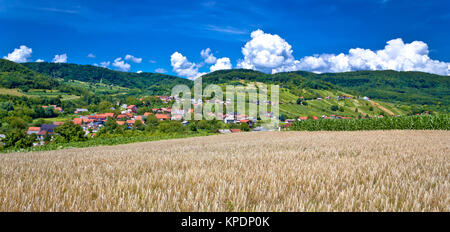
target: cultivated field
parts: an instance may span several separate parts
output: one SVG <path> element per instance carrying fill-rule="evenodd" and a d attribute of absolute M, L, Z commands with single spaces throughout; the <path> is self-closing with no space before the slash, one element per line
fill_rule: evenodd
<path fill-rule="evenodd" d="M 0 211 L 450 211 L 450 131 L 368 131 L 364 132 L 267 132 L 232 134 L 90 148 L 72 149 L 44 152 L 0 154 Z"/>

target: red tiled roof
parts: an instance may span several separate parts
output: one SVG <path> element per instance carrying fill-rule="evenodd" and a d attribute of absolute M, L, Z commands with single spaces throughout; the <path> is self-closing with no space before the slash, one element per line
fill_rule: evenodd
<path fill-rule="evenodd" d="M 54 122 L 53 123 L 53 124 L 59 126 L 64 124 L 65 123 L 60 121 L 56 121 Z"/>
<path fill-rule="evenodd" d="M 40 127 L 30 127 L 29 126 L 28 131 L 40 131 Z"/>
<path fill-rule="evenodd" d="M 299 117 L 300 120 L 307 120 L 307 117 Z"/>
<path fill-rule="evenodd" d="M 245 120 L 243 119 L 239 121 L 242 123 L 247 123 L 251 120 Z"/>
<path fill-rule="evenodd" d="M 115 122 L 119 125 L 124 125 L 125 123 L 125 121 L 117 121 Z"/>
<path fill-rule="evenodd" d="M 137 107 L 135 105 L 131 105 L 126 108 L 130 109 L 134 107 Z"/>
<path fill-rule="evenodd" d="M 169 115 L 165 114 L 157 114 L 155 115 L 157 119 L 170 119 Z"/>
<path fill-rule="evenodd" d="M 127 115 L 123 114 L 121 114 L 117 116 L 118 119 L 127 117 Z"/>
<path fill-rule="evenodd" d="M 105 113 L 103 114 L 107 117 L 114 117 L 114 113 Z"/>
<path fill-rule="evenodd" d="M 238 133 L 242 131 L 239 129 L 231 129 L 229 130 L 233 133 Z"/>
<path fill-rule="evenodd" d="M 80 118 L 74 118 L 73 121 L 74 124 L 80 124 L 80 126 L 83 120 Z"/>
<path fill-rule="evenodd" d="M 45 135 L 47 132 L 48 131 L 42 130 L 38 132 L 37 135 Z"/>
<path fill-rule="evenodd" d="M 91 119 L 103 119 L 107 118 L 107 116 L 103 114 L 99 114 L 95 115 L 89 115 L 88 118 Z"/>
<path fill-rule="evenodd" d="M 127 120 L 126 123 L 129 124 L 134 124 L 135 122 L 135 120 Z"/>
<path fill-rule="evenodd" d="M 147 112 L 146 113 L 145 111 L 144 116 L 148 116 L 152 114 L 153 113 Z"/>

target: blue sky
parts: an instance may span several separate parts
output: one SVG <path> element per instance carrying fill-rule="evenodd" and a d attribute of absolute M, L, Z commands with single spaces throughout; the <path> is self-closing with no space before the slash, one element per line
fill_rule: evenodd
<path fill-rule="evenodd" d="M 58 55 L 66 54 L 67 60 L 62 58 L 61 62 L 84 64 L 108 64 L 108 68 L 133 72 L 141 70 L 145 72 L 166 71 L 170 74 L 192 78 L 211 71 L 211 67 L 221 58 L 226 58 L 216 68 L 244 67 L 269 72 L 304 70 L 319 72 L 334 72 L 367 69 L 382 69 L 415 70 L 449 75 L 450 47 L 450 5 L 449 1 L 355 0 L 267 1 L 146 1 L 74 1 L 48 1 L 0 0 L 0 57 L 16 57 L 21 55 L 22 50 L 10 55 L 22 45 L 33 50 L 25 57 L 27 61 L 43 60 L 50 62 Z M 208 63 L 199 53 L 208 48 L 215 59 Z M 367 50 L 350 53 L 351 48 L 371 49 L 375 56 Z M 388 41 L 392 41 L 390 50 L 401 51 L 394 54 L 384 47 Z M 243 47 L 253 39 L 254 43 L 247 47 L 248 55 L 243 54 Z M 143 60 L 124 59 L 127 54 Z M 250 34 L 259 29 L 262 33 L 258 33 Z M 118 65 L 113 67 L 115 59 Z M 96 56 L 91 59 L 88 54 Z"/>

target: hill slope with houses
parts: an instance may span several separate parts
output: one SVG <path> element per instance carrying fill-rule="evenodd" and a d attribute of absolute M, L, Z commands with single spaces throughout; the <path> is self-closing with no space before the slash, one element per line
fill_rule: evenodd
<path fill-rule="evenodd" d="M 18 64 L 0 58 L 0 135 L 4 137 L 2 145 L 18 148 L 30 146 L 30 144 L 64 143 L 74 141 L 83 141 L 89 137 L 116 138 L 139 138 L 139 142 L 146 136 L 157 136 L 174 133 L 185 135 L 200 133 L 231 132 L 258 130 L 260 121 L 245 114 L 223 112 L 223 121 L 188 121 L 182 120 L 183 111 L 172 111 L 171 106 L 176 99 L 169 95 L 171 88 L 179 83 L 193 87 L 193 81 L 173 76 L 150 73 L 125 73 L 88 65 L 41 63 L 32 63 Z M 202 77 L 203 85 L 216 84 L 225 88 L 226 85 L 242 85 L 275 84 L 280 86 L 280 120 L 289 122 L 306 120 L 368 118 L 418 114 L 448 113 L 448 77 L 417 73 L 384 71 L 380 72 L 357 72 L 337 74 L 317 74 L 302 72 L 267 74 L 251 70 L 234 69 L 213 72 Z M 378 98 L 378 95 L 363 89 L 376 84 L 378 91 L 391 91 L 394 87 L 399 92 L 404 91 L 400 97 L 389 99 Z M 269 105 L 265 116 L 273 117 L 270 107 L 271 102 L 264 102 Z M 414 84 L 409 84 L 404 81 L 410 74 Z M 227 105 L 231 99 L 223 99 L 219 104 Z M 211 101 L 205 97 L 202 102 Z M 409 94 L 414 97 L 403 97 Z"/>

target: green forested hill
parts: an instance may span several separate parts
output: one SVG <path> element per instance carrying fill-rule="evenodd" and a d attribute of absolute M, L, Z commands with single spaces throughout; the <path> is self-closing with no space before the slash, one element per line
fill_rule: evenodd
<path fill-rule="evenodd" d="M 371 98 L 380 99 L 392 102 L 407 104 L 434 105 L 441 105 L 447 108 L 450 104 L 450 77 L 420 72 L 375 71 L 361 71 L 341 73 L 330 73 L 318 74 L 302 71 L 271 74 L 266 74 L 250 70 L 235 69 L 218 71 L 203 76 L 203 82 L 208 83 L 225 83 L 240 80 L 254 81 L 266 83 L 273 83 L 289 89 L 293 93 L 300 96 L 299 90 L 306 88 L 307 89 L 340 90 L 356 95 L 367 96 Z"/>
<path fill-rule="evenodd" d="M 327 82 L 342 88 L 344 90 L 365 95 L 369 97 L 373 98 L 406 103 L 419 104 L 436 105 L 440 104 L 446 106 L 450 105 L 450 77 L 420 72 L 402 72 L 388 70 L 384 71 L 361 71 L 341 73 L 333 73 L 317 74 L 305 72 L 294 72 L 311 80 L 318 80 Z"/>
<path fill-rule="evenodd" d="M 56 89 L 59 85 L 58 81 L 47 76 L 33 71 L 22 65 L 5 59 L 0 59 L 0 87 L 11 89 L 15 89 L 15 88 L 27 91 L 30 89 Z"/>
<path fill-rule="evenodd" d="M 234 83 L 238 84 L 242 80 L 256 82 L 260 82 L 268 84 L 277 84 L 284 88 L 288 88 L 295 92 L 296 91 L 304 88 L 323 89 L 329 90 L 334 89 L 339 89 L 335 86 L 322 80 L 316 80 L 301 76 L 295 73 L 288 73 L 266 74 L 256 71 L 252 70 L 240 69 L 234 69 L 230 70 L 223 70 L 217 71 L 207 74 L 203 76 L 203 82 L 207 84 L 211 84 L 228 83 L 232 84 Z"/>
<path fill-rule="evenodd" d="M 137 88 L 151 94 L 165 94 L 170 93 L 170 89 L 177 84 L 183 84 L 192 85 L 191 81 L 183 78 L 156 73 L 136 73 L 115 71 L 105 68 L 88 65 L 84 65 L 61 63 L 50 63 L 44 62 L 38 63 L 34 62 L 32 63 L 24 63 L 23 65 L 37 72 L 56 78 L 62 78 L 65 80 L 75 80 L 84 82 L 110 84 L 124 87 L 132 89 L 133 88 Z"/>
<path fill-rule="evenodd" d="M 367 96 L 371 98 L 384 100 L 390 102 L 405 104 L 430 105 L 440 105 L 446 108 L 450 103 L 450 77 L 418 72 L 376 71 L 361 71 L 341 73 L 331 73 L 317 74 L 303 71 L 268 74 L 252 70 L 238 69 L 216 71 L 203 76 L 203 84 L 238 84 L 241 80 L 274 84 L 278 84 L 282 87 L 289 89 L 292 94 L 301 96 L 301 89 L 334 90 L 340 90 L 355 95 Z M 151 94 L 167 94 L 174 85 L 183 84 L 192 85 L 192 81 L 174 76 L 155 73 L 134 73 L 117 71 L 89 65 L 43 63 L 24 63 L 23 65 L 36 72 L 52 77 L 68 80 L 76 80 L 89 83 L 102 83 L 125 87 L 130 89 L 137 88 Z M 44 85 L 48 83 L 47 80 L 39 82 Z"/>
<path fill-rule="evenodd" d="M 450 101 L 450 77 L 417 72 L 373 71 L 364 71 L 341 73 L 333 73 L 317 74 L 303 71 L 267 74 L 252 70 L 238 69 L 216 71 L 203 76 L 203 85 L 211 84 L 231 85 L 254 83 L 277 84 L 281 86 L 280 99 L 281 104 L 280 111 L 288 117 L 307 116 L 317 116 L 335 114 L 356 117 L 368 115 L 372 116 L 380 114 L 396 115 L 418 113 L 428 110 L 448 112 Z M 38 94 L 35 89 L 43 89 L 45 94 L 59 95 L 63 93 L 68 93 L 62 98 L 67 99 L 82 95 L 80 91 L 113 96 L 118 94 L 138 96 L 149 95 L 168 95 L 173 85 L 182 84 L 192 86 L 193 82 L 185 78 L 155 73 L 138 73 L 121 72 L 89 65 L 42 63 L 31 63 L 17 64 L 0 58 L 0 87 L 4 89 L 4 94 Z M 350 99 L 338 100 L 337 96 L 350 95 Z M 369 96 L 373 101 L 362 100 L 361 96 Z M 12 92 L 7 89 L 21 89 L 21 93 Z"/>

